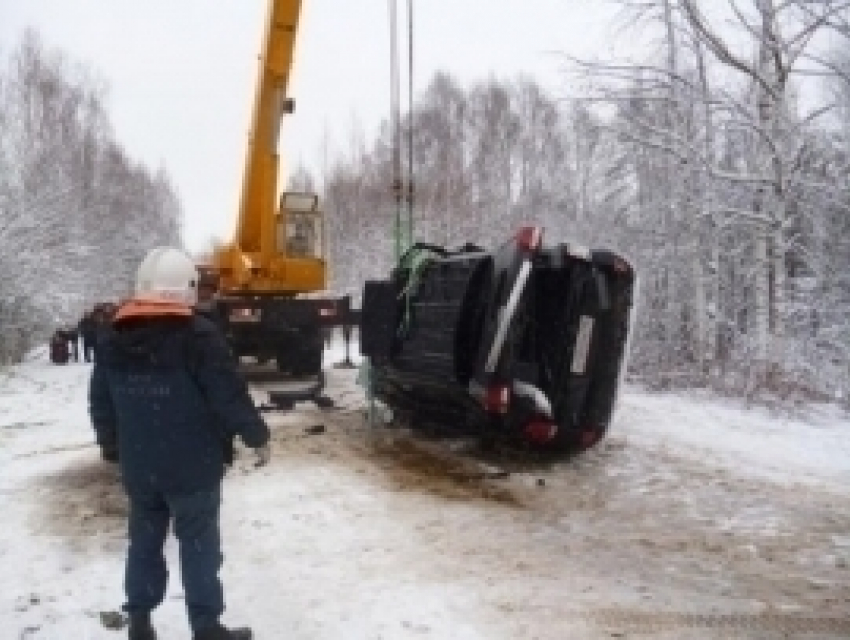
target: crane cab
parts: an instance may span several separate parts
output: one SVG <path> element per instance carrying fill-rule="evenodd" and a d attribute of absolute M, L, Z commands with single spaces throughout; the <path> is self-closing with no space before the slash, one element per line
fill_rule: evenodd
<path fill-rule="evenodd" d="M 324 259 L 324 233 L 323 216 L 318 204 L 318 196 L 312 193 L 292 192 L 284 192 L 280 199 L 280 206 L 276 221 L 276 244 L 277 252 L 290 259 Z"/>

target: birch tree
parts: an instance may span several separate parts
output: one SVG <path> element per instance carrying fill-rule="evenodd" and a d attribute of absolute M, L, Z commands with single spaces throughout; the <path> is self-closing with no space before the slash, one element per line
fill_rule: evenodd
<path fill-rule="evenodd" d="M 716 381 L 729 376 L 728 364 L 748 372 L 746 388 L 797 384 L 812 371 L 789 355 L 799 336 L 788 332 L 788 324 L 799 303 L 788 298 L 799 284 L 789 281 L 793 264 L 806 263 L 812 235 L 801 233 L 809 218 L 820 219 L 822 210 L 814 206 L 813 186 L 836 203 L 844 200 L 845 186 L 841 180 L 821 182 L 811 175 L 810 152 L 828 105 L 801 108 L 799 96 L 809 77 L 839 74 L 816 51 L 814 44 L 819 33 L 846 25 L 847 3 L 834 1 L 806 2 L 759 0 L 723 3 L 738 29 L 721 28 L 717 13 L 722 5 L 691 0 L 655 0 L 638 4 L 643 16 L 657 21 L 663 54 L 638 64 L 576 62 L 586 75 L 594 78 L 598 98 L 617 106 L 617 117 L 607 125 L 627 145 L 634 145 L 637 184 L 652 184 L 651 193 L 640 187 L 637 192 L 645 225 L 656 217 L 663 245 L 656 248 L 668 265 L 649 262 L 643 272 L 662 284 L 667 300 L 657 299 L 663 292 L 651 283 L 643 291 L 653 298 L 645 337 L 667 327 L 656 339 L 669 356 L 656 362 L 684 366 L 691 358 L 702 372 L 712 371 Z M 648 203 L 666 215 L 653 216 Z"/>
<path fill-rule="evenodd" d="M 46 49 L 35 31 L 27 31 L 0 71 L 0 269 L 4 274 L 0 288 L 0 361 L 17 360 L 37 340 L 42 340 L 59 326 L 75 323 L 84 309 L 94 302 L 122 297 L 131 291 L 132 276 L 144 252 L 158 244 L 179 244 L 180 203 L 164 168 L 154 173 L 132 160 L 115 139 L 105 110 L 103 84 L 94 79 L 89 70 L 68 60 L 62 53 Z"/>

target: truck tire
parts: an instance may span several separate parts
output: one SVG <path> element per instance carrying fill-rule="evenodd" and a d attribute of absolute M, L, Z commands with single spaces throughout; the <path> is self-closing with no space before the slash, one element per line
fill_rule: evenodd
<path fill-rule="evenodd" d="M 279 346 L 276 361 L 279 371 L 289 373 L 296 376 L 316 375 L 321 371 L 322 367 L 323 344 L 320 333 L 314 335 L 302 335 L 299 342 L 292 341 Z"/>
<path fill-rule="evenodd" d="M 322 344 L 310 348 L 306 348 L 302 350 L 298 359 L 293 365 L 293 373 L 296 375 L 316 375 L 321 371 L 322 365 Z"/>

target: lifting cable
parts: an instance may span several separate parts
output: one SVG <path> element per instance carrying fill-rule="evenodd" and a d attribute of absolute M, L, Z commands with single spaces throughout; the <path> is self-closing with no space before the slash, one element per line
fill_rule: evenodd
<path fill-rule="evenodd" d="M 401 229 L 402 199 L 402 175 L 400 141 L 399 65 L 398 52 L 397 0 L 388 0 L 390 59 L 390 106 L 392 149 L 392 191 L 396 207 L 394 225 L 394 240 L 395 248 L 394 252 L 395 264 L 399 263 L 402 254 Z"/>
<path fill-rule="evenodd" d="M 418 280 L 418 275 L 430 256 L 427 252 L 410 252 L 413 245 L 413 169 L 414 165 L 413 138 L 413 0 L 408 0 L 407 8 L 408 16 L 408 174 L 406 190 L 404 181 L 401 148 L 402 139 L 400 81 L 398 39 L 398 13 L 397 0 L 388 0 L 390 48 L 390 94 L 392 153 L 392 190 L 396 207 L 394 226 L 394 255 L 396 267 L 407 268 L 411 276 L 406 288 L 407 300 L 405 318 L 401 330 L 409 324 L 410 298 Z M 365 388 L 367 400 L 367 421 L 370 426 L 376 426 L 379 418 L 386 419 L 386 414 L 379 415 L 375 400 L 374 379 L 369 358 L 365 357 L 362 362 L 356 381 Z M 402 227 L 402 216 L 405 199 L 407 212 L 406 229 Z"/>
<path fill-rule="evenodd" d="M 413 73 L 414 69 L 413 62 L 414 29 L 413 8 L 413 0 L 408 0 L 408 185 L 407 190 L 408 224 L 408 244 L 412 247 L 414 235 L 413 219 L 414 195 L 414 132 L 413 87 Z"/>
<path fill-rule="evenodd" d="M 402 293 L 406 301 L 404 316 L 398 331 L 403 334 L 409 326 L 411 310 L 410 306 L 423 268 L 434 258 L 434 252 L 417 247 L 414 243 L 413 215 L 414 193 L 414 121 L 413 98 L 413 39 L 414 33 L 413 0 L 407 0 L 408 85 L 407 126 L 407 180 L 403 175 L 403 162 L 401 156 L 401 146 L 402 134 L 399 91 L 400 85 L 398 66 L 398 40 L 395 34 L 397 27 L 397 0 L 390 0 L 391 4 L 390 10 L 393 29 L 391 36 L 391 43 L 394 71 L 392 77 L 394 96 L 395 137 L 394 144 L 394 164 L 396 173 L 393 182 L 397 211 L 396 236 L 396 266 L 402 271 L 407 271 L 407 282 Z M 401 221 L 402 201 L 406 206 L 406 225 L 402 228 Z"/>
<path fill-rule="evenodd" d="M 394 264 L 398 267 L 407 248 L 403 247 L 401 228 L 402 210 L 402 169 L 401 154 L 400 87 L 398 49 L 398 31 L 397 0 L 388 0 L 390 60 L 390 109 L 392 160 L 392 178 L 391 187 L 395 204 L 394 229 Z M 361 363 L 356 382 L 365 388 L 367 403 L 367 423 L 373 427 L 378 425 L 380 414 L 376 404 L 375 381 L 369 357 L 364 357 Z"/>
<path fill-rule="evenodd" d="M 394 228 L 395 250 L 395 263 L 399 264 L 402 256 L 413 244 L 414 165 L 413 110 L 413 0 L 408 0 L 407 6 L 408 28 L 408 117 L 407 137 L 408 155 L 407 180 L 403 174 L 404 170 L 402 156 L 401 81 L 400 77 L 398 33 L 398 0 L 388 0 L 388 7 L 390 34 L 390 74 L 392 150 L 392 190 L 396 207 Z M 406 219 L 403 224 L 403 214 L 406 208 Z"/>

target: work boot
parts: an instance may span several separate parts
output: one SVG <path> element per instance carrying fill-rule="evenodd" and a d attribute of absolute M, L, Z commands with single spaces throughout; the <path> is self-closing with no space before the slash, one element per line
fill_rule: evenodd
<path fill-rule="evenodd" d="M 157 640 L 156 634 L 151 622 L 149 613 L 143 614 L 131 614 L 129 619 L 128 634 L 128 640 Z"/>
<path fill-rule="evenodd" d="M 194 633 L 193 640 L 252 640 L 253 636 L 250 628 L 245 628 L 229 629 L 217 623 L 216 625 Z"/>

